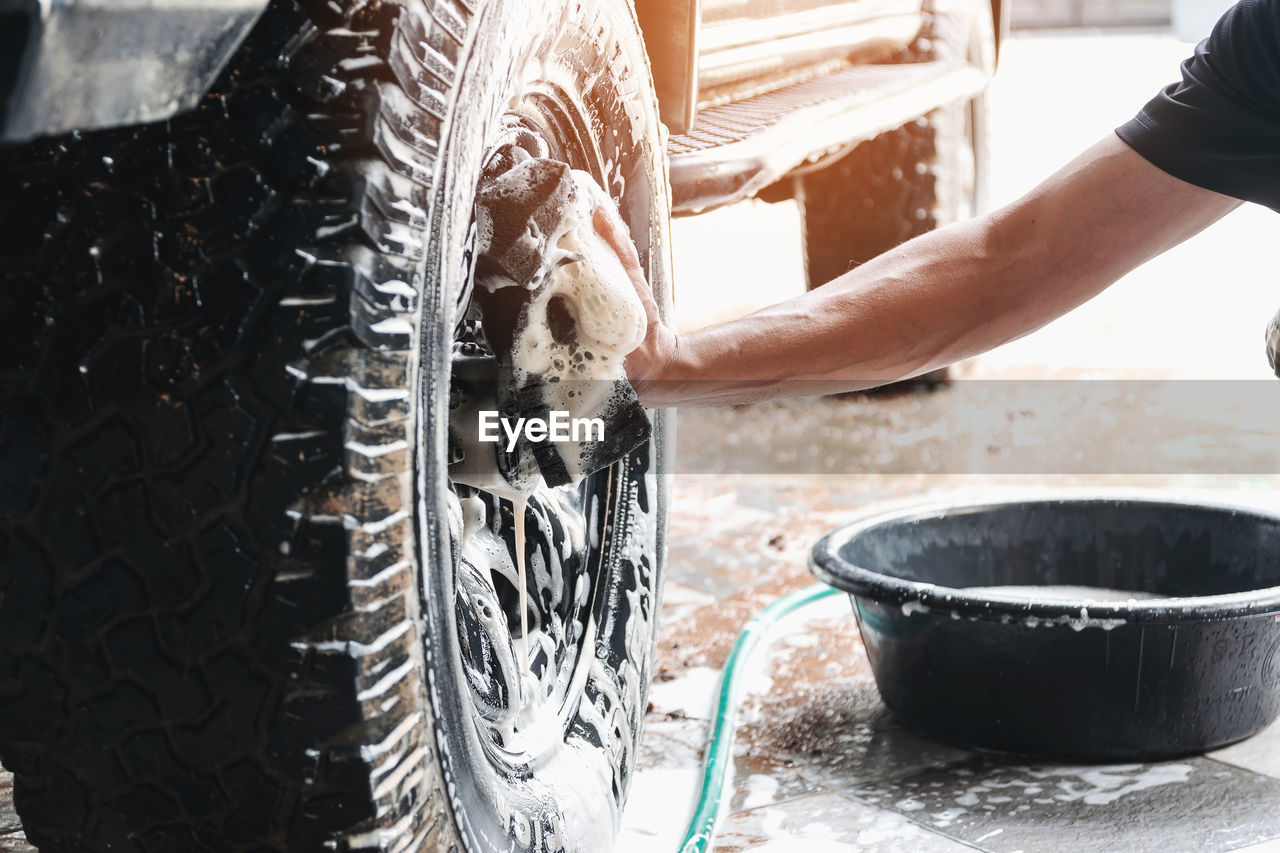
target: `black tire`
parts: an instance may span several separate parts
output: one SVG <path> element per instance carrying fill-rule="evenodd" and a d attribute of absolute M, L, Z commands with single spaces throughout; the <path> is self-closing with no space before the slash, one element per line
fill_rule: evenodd
<path fill-rule="evenodd" d="M 936 113 L 862 143 L 835 162 L 800 179 L 799 203 L 801 212 L 806 277 L 809 289 L 817 288 L 907 240 L 934 229 L 950 213 L 939 208 L 938 144 L 940 115 Z"/>
<path fill-rule="evenodd" d="M 553 93 L 569 105 L 542 130 L 567 137 L 619 202 L 660 300 L 667 300 L 667 196 L 655 106 L 635 21 L 623 0 L 580 5 L 548 0 L 349 2 L 275 0 L 199 110 L 163 124 L 60 138 L 0 153 L 0 761 L 16 774 L 16 803 L 30 840 L 45 851 L 586 850 L 617 826 L 645 704 L 665 523 L 665 424 L 655 423 L 655 439 L 577 489 L 536 496 L 530 511 L 530 557 L 565 573 L 580 606 L 561 610 L 597 630 L 564 645 L 578 693 L 562 697 L 557 761 L 495 759 L 467 690 L 459 634 L 459 500 L 446 475 L 450 355 L 468 295 L 472 203 L 487 149 L 509 128 L 510 107 Z M 490 535 L 511 548 L 510 506 L 488 497 Z M 583 544 L 565 545 L 564 530 L 591 523 Z M 556 57 L 521 79 L 533 55 Z"/>
<path fill-rule="evenodd" d="M 943 107 L 911 123 L 868 140 L 834 162 L 797 179 L 797 201 L 801 211 L 807 283 L 812 290 L 912 238 L 939 227 L 984 211 L 988 168 L 986 96 L 982 96 Z M 930 18 L 920 38 L 899 61 L 914 62 L 940 59 L 952 50 L 964 51 L 972 62 L 994 69 L 994 39 L 990 9 L 984 2 L 975 4 L 972 19 Z"/>

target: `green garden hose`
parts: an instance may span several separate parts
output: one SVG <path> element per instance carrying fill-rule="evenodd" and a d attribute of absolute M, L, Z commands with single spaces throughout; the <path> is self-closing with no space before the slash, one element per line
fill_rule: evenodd
<path fill-rule="evenodd" d="M 806 606 L 834 595 L 844 595 L 841 591 L 823 584 L 815 584 L 780 598 L 765 608 L 750 620 L 737 639 L 726 661 L 721 679 L 716 714 L 704 759 L 702 781 L 696 806 L 680 849 L 681 853 L 704 853 L 709 849 L 721 809 L 723 789 L 730 778 L 732 763 L 732 745 L 738 707 L 748 659 L 781 619 Z"/>

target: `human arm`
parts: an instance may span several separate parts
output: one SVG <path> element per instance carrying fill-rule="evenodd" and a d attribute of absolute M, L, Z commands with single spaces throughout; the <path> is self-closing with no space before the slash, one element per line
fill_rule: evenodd
<path fill-rule="evenodd" d="M 732 322 L 678 337 L 660 323 L 650 299 L 650 328 L 645 342 L 627 361 L 627 371 L 643 402 L 651 406 L 735 403 L 769 398 L 857 390 L 924 373 L 1023 336 L 1091 298 L 1128 271 L 1195 234 L 1240 204 L 1237 200 L 1184 182 L 1154 167 L 1115 136 L 1109 135 L 1017 201 L 988 215 L 931 232 L 883 254 L 818 289 Z M 643 277 L 630 242 L 602 229 L 643 291 Z"/>

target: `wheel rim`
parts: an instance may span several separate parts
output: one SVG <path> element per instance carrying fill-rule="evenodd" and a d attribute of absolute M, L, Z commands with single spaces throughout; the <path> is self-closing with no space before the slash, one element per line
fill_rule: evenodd
<path fill-rule="evenodd" d="M 482 745 L 495 766 L 509 773 L 528 772 L 561 741 L 582 698 L 586 674 L 592 662 L 597 610 L 607 603 L 602 599 L 609 581 L 604 550 L 609 517 L 619 509 L 612 485 L 620 473 L 618 464 L 590 476 L 576 486 L 540 487 L 528 498 L 526 552 L 528 600 L 528 675 L 524 671 L 520 644 L 514 521 L 512 502 L 494 494 L 451 482 L 449 498 L 454 530 L 464 530 L 465 545 L 455 548 L 454 597 L 457 605 L 459 648 Z M 490 178 L 511 166 L 510 150 L 517 147 L 532 156 L 559 160 L 584 171 L 606 187 L 605 163 L 571 97 L 551 84 L 533 86 L 501 119 L 499 129 L 484 158 L 484 177 Z M 475 348 L 475 337 L 483 338 L 483 326 L 470 311 L 471 322 L 460 330 L 461 346 Z M 465 532 L 482 510 L 484 525 L 467 538 Z M 469 299 L 473 269 L 468 270 L 466 291 Z"/>
<path fill-rule="evenodd" d="M 573 652 L 581 668 L 563 666 L 564 701 L 553 713 L 558 750 L 550 739 L 495 743 L 494 728 L 509 708 L 510 690 L 480 666 L 480 687 L 468 681 L 466 663 L 488 662 L 475 624 L 458 624 L 459 543 L 466 524 L 467 491 L 451 486 L 448 468 L 450 422 L 442 407 L 449 398 L 452 342 L 469 321 L 458 315 L 467 298 L 476 232 L 470 213 L 488 157 L 514 123 L 524 123 L 557 147 L 559 157 L 591 173 L 618 205 L 660 304 L 665 305 L 670 272 L 666 254 L 668 198 L 656 105 L 648 85 L 644 51 L 629 3 L 614 0 L 593 4 L 562 4 L 557 0 L 495 0 L 482 5 L 482 18 L 457 73 L 459 82 L 439 145 L 442 162 L 433 184 L 428 228 L 419 403 L 418 519 L 424 558 L 421 568 L 422 656 L 442 794 L 446 798 L 464 850 L 594 851 L 607 849 L 620 823 L 621 806 L 634 762 L 650 671 L 654 618 L 662 567 L 669 417 L 653 413 L 654 438 L 608 470 L 597 473 L 574 499 L 578 521 L 564 529 L 585 532 L 587 558 L 579 563 L 588 580 L 575 581 L 576 612 L 595 622 L 594 638 L 574 632 Z M 502 503 L 490 498 L 485 510 L 502 551 L 510 554 L 510 517 Z M 495 592 L 489 599 L 494 635 L 510 632 L 510 620 Z M 546 541 L 529 515 L 530 540 Z M 534 504 L 555 507 L 541 494 Z M 481 647 L 462 650 L 474 638 Z"/>

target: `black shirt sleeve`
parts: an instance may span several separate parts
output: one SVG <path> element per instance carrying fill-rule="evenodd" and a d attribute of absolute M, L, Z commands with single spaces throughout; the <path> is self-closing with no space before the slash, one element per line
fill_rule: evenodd
<path fill-rule="evenodd" d="M 1222 17 L 1209 36 L 1182 65 L 1182 81 L 1167 86 L 1132 119 L 1116 130 L 1121 139 L 1156 167 L 1187 182 L 1280 211 L 1280 0 L 1241 0 Z"/>

